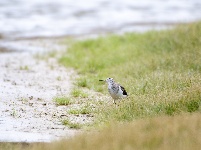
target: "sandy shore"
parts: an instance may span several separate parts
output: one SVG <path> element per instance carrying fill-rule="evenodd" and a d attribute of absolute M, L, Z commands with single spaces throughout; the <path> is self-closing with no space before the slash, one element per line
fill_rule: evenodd
<path fill-rule="evenodd" d="M 54 58 L 46 59 L 41 59 L 37 57 L 47 52 L 53 50 L 63 50 L 67 48 L 58 45 L 57 40 L 50 39 L 46 40 L 26 40 L 7 42 L 2 42 L 0 45 L 11 51 L 0 53 L 0 125 L 0 141 L 7 142 L 40 142 L 56 140 L 61 137 L 69 137 L 80 131 L 70 129 L 62 124 L 61 121 L 62 117 L 72 117 L 65 114 L 69 108 L 65 106 L 56 106 L 53 100 L 54 96 L 68 95 L 72 86 L 71 77 L 73 73 L 73 70 L 67 69 L 59 65 Z"/>

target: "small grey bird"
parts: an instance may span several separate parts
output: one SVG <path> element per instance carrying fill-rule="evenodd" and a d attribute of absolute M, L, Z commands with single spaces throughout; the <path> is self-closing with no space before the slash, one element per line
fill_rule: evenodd
<path fill-rule="evenodd" d="M 105 80 L 98 80 L 101 81 L 106 81 L 108 84 L 108 90 L 110 94 L 113 99 L 114 104 L 116 104 L 115 100 L 116 101 L 118 99 L 124 98 L 128 96 L 128 95 L 124 87 L 117 83 L 114 83 L 116 82 L 112 79 L 114 78 L 108 78 Z"/>

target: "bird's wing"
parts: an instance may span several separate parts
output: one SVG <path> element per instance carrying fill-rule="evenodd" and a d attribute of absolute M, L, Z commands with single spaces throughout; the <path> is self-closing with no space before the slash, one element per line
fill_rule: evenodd
<path fill-rule="evenodd" d="M 123 95 L 128 95 L 124 87 L 120 85 L 119 85 L 122 91 L 123 91 Z"/>

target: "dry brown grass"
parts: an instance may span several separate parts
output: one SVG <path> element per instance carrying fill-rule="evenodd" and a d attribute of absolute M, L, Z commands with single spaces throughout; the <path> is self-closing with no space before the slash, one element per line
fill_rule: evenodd
<path fill-rule="evenodd" d="M 164 116 L 146 119 L 137 120 L 129 123 L 119 124 L 112 124 L 108 127 L 98 132 L 87 133 L 77 136 L 74 138 L 60 141 L 49 144 L 40 144 L 31 148 L 31 150 L 93 150 L 122 150 L 145 149 L 160 149 L 167 150 L 171 149 L 184 150 L 196 150 L 200 149 L 201 145 L 201 113 L 194 113 L 192 114 L 183 114 L 179 116 Z"/>

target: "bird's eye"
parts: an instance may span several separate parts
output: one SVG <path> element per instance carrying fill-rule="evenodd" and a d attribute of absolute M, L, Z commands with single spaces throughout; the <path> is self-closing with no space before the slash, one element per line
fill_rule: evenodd
<path fill-rule="evenodd" d="M 111 79 L 110 77 L 109 79 Z"/>

